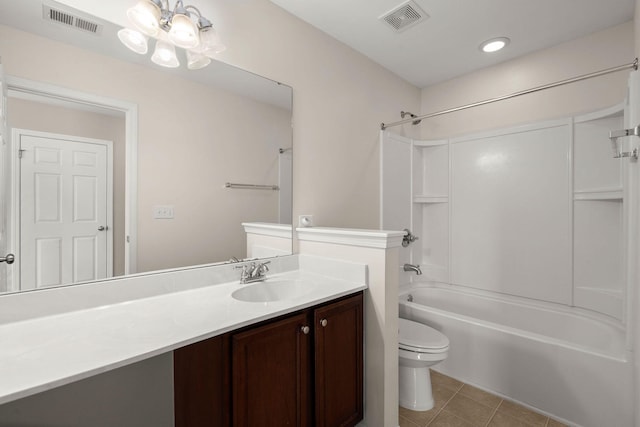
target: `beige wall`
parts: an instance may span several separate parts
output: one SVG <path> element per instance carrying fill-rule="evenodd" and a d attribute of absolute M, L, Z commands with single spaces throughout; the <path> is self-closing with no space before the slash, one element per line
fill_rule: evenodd
<path fill-rule="evenodd" d="M 113 250 L 114 272 L 115 276 L 124 274 L 124 251 L 125 167 L 125 119 L 108 115 L 89 112 L 14 98 L 9 98 L 8 107 L 9 114 L 8 119 L 9 127 L 75 136 L 113 141 L 114 168 L 113 173 L 113 189 L 114 196 L 113 201 L 114 223 L 112 224 L 114 240 Z"/>
<path fill-rule="evenodd" d="M 18 31 L 5 26 L 0 26 L 0 49 L 6 74 L 136 103 L 139 114 L 138 167 L 138 272 L 227 260 L 232 256 L 245 257 L 244 236 L 241 222 L 278 222 L 278 193 L 274 191 L 253 191 L 224 189 L 225 182 L 278 184 L 278 147 L 287 146 L 291 138 L 290 112 L 215 88 L 173 77 L 160 70 L 131 64 Z M 157 205 L 173 205 L 176 213 L 173 220 L 152 219 L 152 208 Z M 42 56 L 46 56 L 47 66 L 41 67 Z"/>
<path fill-rule="evenodd" d="M 427 88 L 422 91 L 422 110 L 424 114 L 496 97 L 620 65 L 634 62 L 633 22 L 629 22 L 612 28 L 547 49 Z M 622 102 L 625 98 L 629 71 L 624 71 L 573 84 L 430 119 L 423 121 L 421 128 L 423 138 L 441 138 L 553 118 L 564 117 L 576 113 L 592 111 Z"/>
<path fill-rule="evenodd" d="M 228 49 L 219 55 L 221 60 L 292 86 L 294 90 L 294 223 L 299 214 L 313 214 L 316 225 L 367 228 L 377 228 L 379 212 L 379 164 L 378 135 L 380 123 L 399 119 L 400 110 L 419 110 L 420 90 L 348 47 L 291 15 L 268 0 L 199 2 L 198 7 L 204 15 L 212 19 Z M 65 4 L 97 15 L 121 25 L 128 24 L 122 10 L 114 11 L 109 2 L 89 2 L 85 0 L 62 0 Z"/>

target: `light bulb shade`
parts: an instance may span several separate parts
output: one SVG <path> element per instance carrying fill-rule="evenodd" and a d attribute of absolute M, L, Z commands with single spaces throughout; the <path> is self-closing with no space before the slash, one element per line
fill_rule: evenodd
<path fill-rule="evenodd" d="M 225 50 L 227 48 L 222 43 L 214 28 L 210 26 L 200 29 L 200 46 L 198 47 L 198 51 L 205 55 L 210 55 L 219 53 Z"/>
<path fill-rule="evenodd" d="M 127 10 L 127 15 L 131 22 L 142 32 L 151 36 L 155 36 L 159 30 L 159 22 L 161 15 L 161 10 L 157 4 L 150 0 L 141 0 L 135 5 Z"/>
<path fill-rule="evenodd" d="M 496 52 L 504 48 L 510 43 L 510 39 L 505 37 L 499 37 L 492 39 L 488 40 L 482 43 L 479 48 L 486 53 L 491 53 Z"/>
<path fill-rule="evenodd" d="M 171 23 L 171 28 L 168 35 L 170 40 L 177 46 L 187 49 L 196 47 L 200 42 L 197 27 L 189 17 L 189 15 L 177 13 L 173 17 Z"/>
<path fill-rule="evenodd" d="M 158 40 L 156 44 L 155 50 L 152 56 L 151 60 L 158 65 L 165 67 L 174 68 L 179 67 L 179 62 L 177 58 L 174 46 L 166 41 Z"/>
<path fill-rule="evenodd" d="M 189 50 L 186 51 L 188 65 L 187 66 L 189 70 L 195 70 L 203 68 L 207 66 L 211 62 L 210 58 L 200 53 Z"/>
<path fill-rule="evenodd" d="M 131 50 L 139 54 L 146 54 L 148 50 L 148 37 L 138 31 L 126 28 L 123 28 L 117 32 L 118 37 L 123 44 Z"/>

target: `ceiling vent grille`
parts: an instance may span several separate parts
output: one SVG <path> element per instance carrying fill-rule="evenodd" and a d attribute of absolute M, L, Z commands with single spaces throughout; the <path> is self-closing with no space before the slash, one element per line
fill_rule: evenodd
<path fill-rule="evenodd" d="M 68 12 L 57 9 L 47 5 L 43 5 L 43 18 L 48 21 L 63 25 L 70 28 L 74 28 L 84 32 L 99 35 L 102 30 L 102 25 L 96 23 Z"/>
<path fill-rule="evenodd" d="M 397 32 L 402 32 L 424 20 L 429 17 L 415 2 L 410 0 L 403 3 L 380 17 L 379 19 L 383 20 Z"/>

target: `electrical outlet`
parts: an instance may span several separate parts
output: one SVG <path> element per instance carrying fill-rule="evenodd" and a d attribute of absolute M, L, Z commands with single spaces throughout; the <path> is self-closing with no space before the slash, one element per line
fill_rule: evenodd
<path fill-rule="evenodd" d="M 170 205 L 163 205 L 161 206 L 154 206 L 153 209 L 153 218 L 156 219 L 173 219 L 174 217 L 174 206 Z"/>
<path fill-rule="evenodd" d="M 313 215 L 300 215 L 299 218 L 299 227 L 312 227 L 313 225 Z"/>

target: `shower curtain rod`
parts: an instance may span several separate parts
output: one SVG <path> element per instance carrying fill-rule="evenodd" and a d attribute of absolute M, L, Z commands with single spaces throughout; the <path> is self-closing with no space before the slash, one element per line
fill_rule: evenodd
<path fill-rule="evenodd" d="M 608 74 L 633 68 L 634 70 L 638 70 L 638 57 L 631 63 L 614 67 L 599 71 L 560 81 L 517 92 L 502 96 L 473 103 L 428 114 L 418 116 L 386 124 L 381 122 L 381 131 L 391 127 L 404 124 L 429 118 L 455 112 L 471 108 L 501 101 L 532 93 L 584 80 Z"/>

